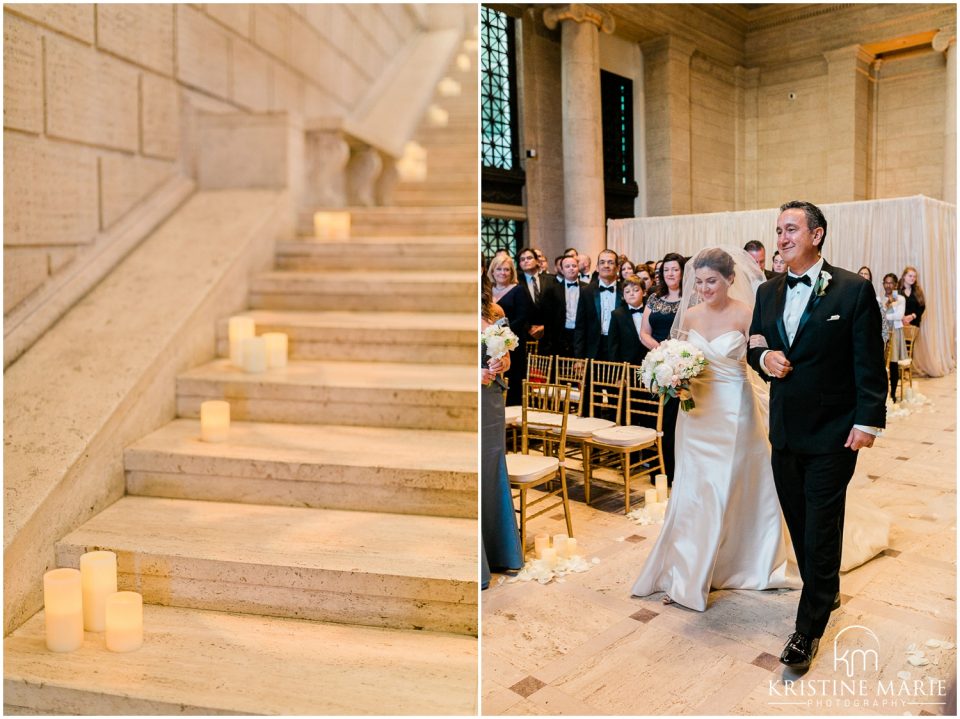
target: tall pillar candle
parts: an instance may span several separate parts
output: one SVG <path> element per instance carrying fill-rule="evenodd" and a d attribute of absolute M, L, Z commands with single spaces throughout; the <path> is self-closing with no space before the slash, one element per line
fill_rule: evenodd
<path fill-rule="evenodd" d="M 106 599 L 106 633 L 105 638 L 107 649 L 114 652 L 128 652 L 141 648 L 143 641 L 143 619 L 142 596 L 136 592 L 125 591 L 112 594 Z"/>
<path fill-rule="evenodd" d="M 81 647 L 84 639 L 84 622 L 82 606 L 82 589 L 81 574 L 79 570 L 70 568 L 62 568 L 45 572 L 43 579 L 46 646 L 52 652 L 71 652 Z"/>
<path fill-rule="evenodd" d="M 644 493 L 645 505 L 648 507 L 653 504 L 657 502 L 658 493 L 656 489 L 652 488 L 650 489 L 646 489 Z"/>
<path fill-rule="evenodd" d="M 115 552 L 105 551 L 85 552 L 80 559 L 80 568 L 82 588 L 84 627 L 86 631 L 101 632 L 105 630 L 105 620 L 106 598 L 117 591 L 117 558 Z"/>
<path fill-rule="evenodd" d="M 556 551 L 558 558 L 563 558 L 567 556 L 567 534 L 557 534 L 553 536 L 553 546 Z"/>
<path fill-rule="evenodd" d="M 266 340 L 262 337 L 251 337 L 243 339 L 241 343 L 242 359 L 242 367 L 245 372 L 250 373 L 261 373 L 267 370 L 267 347 Z"/>
<path fill-rule="evenodd" d="M 667 501 L 668 495 L 668 491 L 667 476 L 664 474 L 657 474 L 655 478 L 655 484 L 657 496 L 657 501 L 658 503 Z"/>
<path fill-rule="evenodd" d="M 579 550 L 577 544 L 577 539 L 572 537 L 568 537 L 566 541 L 566 553 L 568 558 L 573 558 L 579 556 Z"/>
<path fill-rule="evenodd" d="M 550 540 L 548 535 L 545 534 L 535 535 L 534 541 L 535 551 L 535 556 L 538 558 L 542 558 L 542 553 L 544 549 L 549 547 Z"/>
<path fill-rule="evenodd" d="M 288 360 L 288 336 L 286 333 L 274 332 L 269 332 L 262 335 L 266 343 L 267 363 L 268 368 L 283 368 L 287 366 Z"/>
<path fill-rule="evenodd" d="M 201 403 L 200 412 L 201 434 L 200 439 L 205 442 L 223 442 L 227 440 L 229 435 L 230 415 L 230 407 L 229 402 L 220 400 L 209 400 Z"/>
<path fill-rule="evenodd" d="M 231 362 L 235 367 L 242 368 L 242 340 L 254 336 L 255 332 L 255 322 L 251 317 L 235 316 L 229 319 L 228 328 L 230 352 L 230 358 Z"/>

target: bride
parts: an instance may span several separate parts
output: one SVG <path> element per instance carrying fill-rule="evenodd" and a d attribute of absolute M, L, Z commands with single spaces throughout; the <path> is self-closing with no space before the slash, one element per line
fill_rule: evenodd
<path fill-rule="evenodd" d="M 705 610 L 710 589 L 750 589 L 799 588 L 801 584 L 773 480 L 767 431 L 768 389 L 745 362 L 756 287 L 765 280 L 759 266 L 743 250 L 708 248 L 699 252 L 687 265 L 682 305 L 671 333 L 694 344 L 708 360 L 708 367 L 690 383 L 696 407 L 679 415 L 676 431 L 676 463 L 673 489 L 663 527 L 631 594 L 638 597 L 665 591 L 664 603 L 676 603 L 700 611 Z M 871 540 L 844 543 L 844 570 L 857 566 L 881 551 L 890 524 L 880 512 L 859 511 L 857 537 Z"/>

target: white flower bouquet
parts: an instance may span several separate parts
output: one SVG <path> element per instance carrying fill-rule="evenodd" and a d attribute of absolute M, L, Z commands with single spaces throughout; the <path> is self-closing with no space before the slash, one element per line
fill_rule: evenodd
<path fill-rule="evenodd" d="M 644 386 L 662 396 L 678 397 L 681 402 L 680 406 L 683 411 L 689 411 L 696 406 L 689 388 L 689 380 L 699 375 L 708 364 L 702 352 L 689 342 L 675 339 L 668 339 L 660 344 L 658 348 L 648 353 L 638 371 Z"/>
<path fill-rule="evenodd" d="M 483 330 L 481 334 L 481 339 L 486 348 L 486 353 L 490 360 L 495 360 L 507 354 L 507 352 L 515 350 L 519 344 L 519 338 L 507 327 L 494 324 Z"/>

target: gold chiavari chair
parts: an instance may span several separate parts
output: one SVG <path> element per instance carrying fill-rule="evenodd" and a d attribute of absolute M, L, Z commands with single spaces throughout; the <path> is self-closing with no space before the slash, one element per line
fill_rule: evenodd
<path fill-rule="evenodd" d="M 593 432 L 615 426 L 620 414 L 623 392 L 623 386 L 626 363 L 609 362 L 593 360 L 589 360 L 588 369 L 590 380 L 587 390 L 587 416 L 574 416 L 569 419 L 567 433 L 568 456 L 582 458 L 583 447 L 586 440 L 592 437 Z"/>
<path fill-rule="evenodd" d="M 556 361 L 556 376 L 555 381 L 559 384 L 570 384 L 572 389 L 571 396 L 571 414 L 582 417 L 584 404 L 588 360 L 557 356 Z"/>
<path fill-rule="evenodd" d="M 550 381 L 554 357 L 529 353 L 527 357 L 526 379 L 534 384 L 543 385 Z M 521 422 L 521 406 L 509 406 L 504 409 L 507 433 L 507 445 L 512 451 L 516 451 L 518 444 L 518 432 Z M 542 387 L 538 391 L 544 391 Z"/>
<path fill-rule="evenodd" d="M 664 471 L 662 448 L 663 400 L 643 386 L 639 376 L 640 366 L 627 365 L 625 378 L 626 406 L 626 425 L 595 431 L 584 447 L 584 469 L 585 501 L 589 505 L 592 472 L 597 454 L 607 453 L 619 459 L 624 479 L 625 512 L 630 512 L 630 479 L 648 477 Z M 640 426 L 638 422 L 644 417 L 648 417 L 655 427 Z"/>
<path fill-rule="evenodd" d="M 574 537 L 567 493 L 566 472 L 564 464 L 569 413 L 569 386 L 553 384 L 541 385 L 524 381 L 522 407 L 522 433 L 521 452 L 506 454 L 507 468 L 511 489 L 517 491 L 512 497 L 519 502 L 516 509 L 520 519 L 521 546 L 526 549 L 527 522 L 559 506 L 563 507 L 568 536 Z M 549 441 L 557 446 L 556 457 L 543 454 L 530 454 L 531 442 L 539 439 L 545 446 Z M 559 487 L 555 489 L 544 489 L 544 494 L 531 501 L 528 497 L 528 490 L 541 487 L 559 477 Z M 550 498 L 559 496 L 558 500 L 550 504 Z M 529 513 L 532 508 L 539 508 L 534 513 Z"/>
<path fill-rule="evenodd" d="M 539 346 L 539 340 L 528 340 L 525 344 L 525 351 L 528 356 L 534 354 L 538 354 Z"/>
<path fill-rule="evenodd" d="M 914 349 L 917 338 L 919 334 L 919 328 L 915 326 L 905 325 L 902 330 L 907 351 L 907 357 L 899 360 L 898 363 L 899 380 L 898 385 L 901 402 L 905 395 L 905 385 L 912 389 L 912 372 Z"/>

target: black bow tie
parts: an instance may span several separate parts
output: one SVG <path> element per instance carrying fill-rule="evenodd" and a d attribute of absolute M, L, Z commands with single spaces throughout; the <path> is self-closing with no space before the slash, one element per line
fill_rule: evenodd
<path fill-rule="evenodd" d="M 794 276 L 787 274 L 787 284 L 790 289 L 794 288 L 798 283 L 803 284 L 810 286 L 812 285 L 810 277 L 807 275 L 798 276 Z"/>
<path fill-rule="evenodd" d="M 578 287 L 579 285 L 579 283 L 575 282 L 572 283 L 568 282 L 566 284 L 567 289 L 568 288 Z"/>
<path fill-rule="evenodd" d="M 631 314 L 642 313 L 645 309 L 642 307 L 635 308 L 629 307 L 627 308 Z"/>
<path fill-rule="evenodd" d="M 599 286 L 600 291 L 609 292 L 614 292 L 615 290 L 615 286 L 609 286 L 607 287 L 603 286 Z"/>

